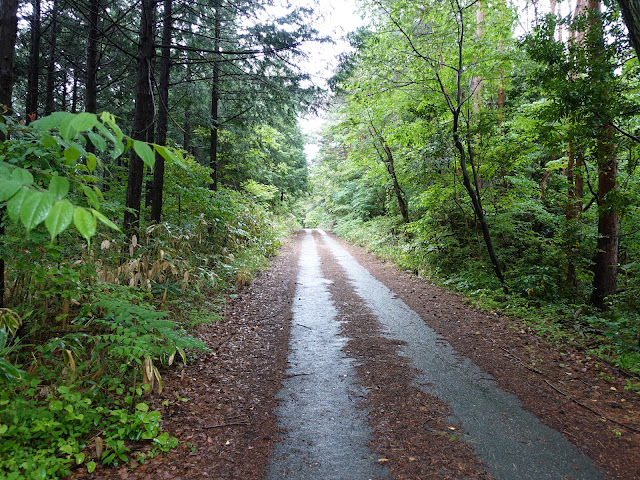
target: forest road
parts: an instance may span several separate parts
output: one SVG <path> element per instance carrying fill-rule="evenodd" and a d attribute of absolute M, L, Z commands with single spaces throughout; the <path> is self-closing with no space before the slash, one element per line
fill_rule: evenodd
<path fill-rule="evenodd" d="M 289 344 L 288 369 L 278 396 L 280 403 L 276 410 L 278 425 L 284 433 L 281 441 L 275 446 L 268 469 L 268 479 L 366 480 L 392 478 L 386 460 L 372 451 L 371 413 L 363 400 L 371 390 L 390 390 L 407 387 L 406 381 L 390 385 L 372 385 L 367 382 L 368 369 L 381 368 L 380 362 L 404 363 L 413 374 L 410 387 L 444 403 L 449 410 L 445 432 L 426 424 L 422 435 L 416 435 L 416 443 L 445 435 L 450 443 L 466 443 L 468 456 L 477 457 L 453 477 L 454 473 L 440 470 L 440 478 L 553 479 L 598 479 L 604 477 L 592 460 L 581 452 L 561 434 L 543 424 L 532 414 L 524 410 L 515 396 L 500 389 L 493 378 L 468 358 L 460 355 L 417 314 L 368 271 L 332 237 L 319 230 L 306 230 L 302 241 Z M 368 347 L 350 346 L 348 323 L 355 321 L 371 325 L 367 331 L 358 333 L 368 337 Z M 383 359 L 379 352 L 385 342 L 395 345 L 395 352 L 387 351 Z M 399 398 L 411 393 L 405 390 L 387 394 Z M 411 456 L 408 461 L 430 461 Z M 461 460 L 451 456 L 451 465 Z"/>
<path fill-rule="evenodd" d="M 640 400 L 625 388 L 625 379 L 586 352 L 565 344 L 561 349 L 541 337 L 522 320 L 470 307 L 464 298 L 440 289 L 324 231 L 298 231 L 266 269 L 249 286 L 240 288 L 224 308 L 225 320 L 199 325 L 195 332 L 211 349 L 183 366 L 163 370 L 164 389 L 150 397 L 153 408 L 162 411 L 164 429 L 179 440 L 177 447 L 165 455 L 150 455 L 133 469 L 127 463 L 114 468 L 97 467 L 91 479 L 146 480 L 350 480 L 581 479 L 631 480 L 640 478 Z M 73 478 L 89 478 L 86 469 L 77 468 Z"/>

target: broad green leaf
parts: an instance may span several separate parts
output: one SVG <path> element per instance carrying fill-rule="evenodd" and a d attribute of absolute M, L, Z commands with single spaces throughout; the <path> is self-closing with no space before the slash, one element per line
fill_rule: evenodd
<path fill-rule="evenodd" d="M 96 232 L 97 221 L 95 217 L 92 212 L 87 209 L 79 207 L 76 207 L 73 214 L 73 220 L 74 224 L 82 236 L 89 242 Z"/>
<path fill-rule="evenodd" d="M 17 193 L 22 187 L 22 183 L 17 180 L 3 177 L 0 177 L 0 202 L 7 200 Z"/>
<path fill-rule="evenodd" d="M 97 134 L 93 132 L 88 132 L 88 138 L 98 151 L 103 152 L 106 150 L 107 146 L 105 139 L 100 135 Z"/>
<path fill-rule="evenodd" d="M 94 190 L 90 187 L 86 185 L 83 185 L 82 188 L 84 193 L 87 197 L 90 202 L 96 209 L 100 208 L 100 201 L 98 196 Z"/>
<path fill-rule="evenodd" d="M 57 198 L 61 199 L 67 196 L 69 189 L 69 181 L 64 177 L 56 175 L 51 178 L 49 186 L 49 191 Z"/>
<path fill-rule="evenodd" d="M 81 152 L 73 146 L 71 144 L 69 147 L 65 149 L 63 153 L 65 160 L 66 165 L 70 166 L 76 163 L 76 162 L 81 156 Z"/>
<path fill-rule="evenodd" d="M 36 190 L 27 190 L 27 193 L 22 205 L 20 213 L 20 217 L 28 233 L 29 232 L 46 219 L 53 205 L 54 201 L 53 197 L 48 193 Z"/>
<path fill-rule="evenodd" d="M 34 178 L 32 174 L 28 170 L 20 168 L 16 168 L 12 174 L 12 179 L 19 181 L 22 185 L 26 186 L 30 186 L 34 183 Z"/>
<path fill-rule="evenodd" d="M 71 123 L 77 132 L 82 132 L 90 130 L 95 126 L 98 121 L 97 117 L 98 116 L 92 113 L 85 112 L 77 114 Z"/>
<path fill-rule="evenodd" d="M 147 143 L 140 141 L 135 140 L 133 144 L 133 148 L 136 153 L 140 158 L 149 168 L 153 168 L 155 161 L 155 156 L 152 149 Z"/>
<path fill-rule="evenodd" d="M 58 141 L 52 135 L 48 134 L 43 134 L 41 140 L 42 145 L 46 148 L 51 149 L 56 148 L 58 145 Z"/>
<path fill-rule="evenodd" d="M 180 166 L 184 168 L 186 166 L 183 159 L 178 155 L 171 150 L 165 147 L 158 145 L 154 145 L 155 151 L 167 161 L 173 163 Z"/>
<path fill-rule="evenodd" d="M 73 450 L 73 449 L 72 445 L 63 445 L 59 447 L 59 449 L 60 451 L 68 454 L 72 454 Z"/>
<path fill-rule="evenodd" d="M 53 205 L 45 221 L 45 225 L 51 236 L 52 240 L 69 226 L 73 220 L 74 206 L 66 199 L 57 202 Z"/>
<path fill-rule="evenodd" d="M 96 467 L 96 462 L 92 461 L 88 462 L 87 462 L 86 466 L 87 468 L 87 472 L 92 474 Z"/>
<path fill-rule="evenodd" d="M 92 212 L 98 220 L 99 220 L 104 224 L 109 227 L 115 230 L 120 231 L 119 227 L 104 215 L 98 211 L 92 209 Z"/>
<path fill-rule="evenodd" d="M 94 172 L 96 168 L 97 164 L 97 157 L 93 154 L 89 153 L 86 158 L 86 165 L 89 171 L 90 172 Z"/>
<path fill-rule="evenodd" d="M 39 119 L 35 121 L 30 124 L 31 127 L 46 131 L 50 131 L 60 126 L 63 120 L 74 115 L 68 112 L 55 112 L 50 115 Z"/>
<path fill-rule="evenodd" d="M 78 133 L 73 124 L 74 119 L 75 119 L 74 115 L 70 115 L 70 116 L 63 119 L 59 127 L 59 131 L 63 139 L 68 142 L 75 138 Z"/>
<path fill-rule="evenodd" d="M 20 217 L 21 208 L 27 193 L 28 189 L 23 187 L 20 191 L 11 198 L 7 203 L 7 211 L 8 215 L 12 222 L 16 223 L 19 221 Z"/>
<path fill-rule="evenodd" d="M 80 453 L 76 453 L 75 456 L 76 464 L 79 465 L 83 463 L 85 459 L 85 454 L 82 452 L 78 452 Z"/>

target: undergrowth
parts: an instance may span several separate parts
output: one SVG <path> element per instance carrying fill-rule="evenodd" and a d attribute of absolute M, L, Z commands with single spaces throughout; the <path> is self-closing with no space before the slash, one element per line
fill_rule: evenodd
<path fill-rule="evenodd" d="M 67 166 L 61 159 L 61 147 L 80 149 L 86 140 L 77 130 L 99 127 L 121 155 L 125 150 L 122 134 L 108 114 L 46 117 L 40 127 L 15 127 L 10 141 L 0 144 L 0 212 L 9 212 L 0 252 L 6 263 L 6 306 L 0 309 L 0 479 L 53 479 L 68 476 L 78 467 L 92 472 L 98 464 L 119 465 L 135 457 L 138 463 L 177 446 L 177 440 L 162 428 L 161 412 L 150 409 L 150 396 L 162 390 L 163 374 L 208 348 L 192 334 L 197 325 L 220 321 L 224 298 L 235 288 L 248 284 L 256 272 L 264 267 L 296 223 L 287 205 L 255 196 L 250 192 L 220 188 L 216 193 L 209 190 L 210 171 L 187 156 L 166 166 L 165 218 L 172 220 L 159 224 L 143 225 L 131 237 L 120 233 L 110 218 L 122 218 L 125 182 L 112 181 L 107 188 L 99 183 L 97 157 L 81 166 L 74 156 Z M 166 147 L 153 146 L 156 151 L 177 159 Z M 108 174 L 124 178 L 115 163 Z M 105 154 L 106 146 L 99 142 L 96 148 Z M 142 218 L 148 218 L 148 211 L 143 207 Z M 68 229 L 73 216 L 75 231 Z M 60 122 L 69 127 L 57 129 Z"/>

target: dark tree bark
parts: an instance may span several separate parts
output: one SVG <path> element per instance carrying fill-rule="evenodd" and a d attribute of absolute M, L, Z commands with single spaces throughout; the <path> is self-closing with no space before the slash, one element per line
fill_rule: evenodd
<path fill-rule="evenodd" d="M 185 106 L 184 117 L 185 115 L 185 122 L 183 134 L 183 148 L 187 153 L 191 153 L 191 106 L 192 104 L 190 99 L 186 99 Z M 189 59 L 187 56 L 187 83 L 190 84 L 192 80 L 191 65 L 188 63 Z"/>
<path fill-rule="evenodd" d="M 171 61 L 169 44 L 171 44 L 172 36 L 172 0 L 164 0 L 162 47 L 162 54 L 160 72 L 159 93 L 158 91 L 159 103 L 159 109 L 157 125 L 157 132 L 156 143 L 160 145 L 166 145 L 167 136 L 169 89 Z M 164 170 L 164 158 L 156 154 L 153 183 L 151 220 L 160 224 L 163 202 Z"/>
<path fill-rule="evenodd" d="M 404 198 L 402 189 L 399 184 L 395 170 L 395 164 L 392 152 L 383 135 L 376 130 L 372 122 L 371 127 L 371 132 L 379 141 L 384 151 L 384 155 L 380 155 L 392 180 L 394 192 L 403 221 L 407 225 L 409 222 L 409 214 L 406 200 Z"/>
<path fill-rule="evenodd" d="M 14 77 L 15 46 L 17 35 L 17 20 L 18 0 L 0 0 L 0 114 L 5 113 L 5 107 L 7 113 L 10 114 L 12 105 L 12 96 Z M 5 286 L 5 260 L 4 255 L 5 231 L 5 207 L 0 207 L 0 308 L 4 308 Z M 0 141 L 5 141 L 4 135 L 0 132 Z"/>
<path fill-rule="evenodd" d="M 602 122 L 597 133 L 597 146 L 596 153 L 598 165 L 598 239 L 593 269 L 594 277 L 591 301 L 594 306 L 602 309 L 606 308 L 605 300 L 607 296 L 615 294 L 617 290 L 619 243 L 619 218 L 615 195 L 617 184 L 618 169 L 614 127 L 610 119 L 607 96 L 611 93 L 606 87 L 601 90 L 598 104 L 594 106 L 596 115 Z M 589 30 L 591 46 L 589 44 L 592 81 L 598 85 L 606 85 L 608 79 L 613 76 L 611 64 L 605 63 L 603 29 L 599 0 L 588 0 L 587 6 L 591 18 Z"/>
<path fill-rule="evenodd" d="M 39 90 L 38 86 L 39 80 L 40 46 L 41 38 L 41 0 L 34 0 L 33 5 L 33 12 L 31 22 L 31 31 L 29 63 L 26 103 L 26 123 L 31 121 L 37 117 L 38 107 L 38 96 Z"/>
<path fill-rule="evenodd" d="M 45 114 L 48 115 L 52 113 L 55 109 L 55 98 L 54 96 L 56 71 L 55 66 L 55 57 L 57 46 L 57 15 L 58 17 L 57 1 L 54 0 L 51 11 L 51 34 L 47 68 L 46 92 L 45 109 Z"/>
<path fill-rule="evenodd" d="M 629 32 L 629 38 L 639 60 L 640 60 L 640 2 L 637 0 L 618 0 L 619 4 L 625 24 Z"/>
<path fill-rule="evenodd" d="M 154 112 L 152 89 L 151 71 L 154 54 L 154 37 L 153 32 L 155 9 L 155 0 L 142 0 L 142 7 L 139 31 L 139 41 L 137 55 L 136 97 L 132 138 L 144 141 L 148 140 L 149 130 L 153 128 Z M 125 205 L 127 209 L 124 215 L 124 229 L 127 234 L 134 234 L 139 226 L 141 203 L 141 199 L 144 169 L 142 159 L 132 150 L 129 163 L 127 189 Z"/>
<path fill-rule="evenodd" d="M 218 187 L 219 168 L 218 161 L 218 144 L 219 122 L 219 107 L 220 95 L 219 91 L 220 75 L 220 47 L 221 25 L 221 5 L 220 1 L 215 1 L 214 47 L 214 56 L 213 66 L 212 89 L 211 112 L 211 132 L 209 153 L 210 155 L 210 167 L 212 171 L 211 175 L 212 179 L 211 189 L 216 191 Z"/>
<path fill-rule="evenodd" d="M 100 5 L 100 0 L 90 0 L 89 4 L 88 19 L 88 25 L 86 51 L 86 70 L 85 111 L 93 113 L 97 113 L 97 82 L 98 60 L 98 46 L 99 34 L 98 25 Z"/>
<path fill-rule="evenodd" d="M 618 173 L 616 149 L 614 142 L 615 133 L 612 124 L 604 124 L 598 139 L 598 176 L 599 180 L 598 193 L 598 238 L 594 268 L 593 266 L 594 280 L 591 301 L 594 306 L 602 309 L 606 307 L 605 300 L 607 296 L 615 294 L 617 290 L 618 260 L 619 252 L 619 218 L 618 211 L 613 194 L 617 188 L 617 179 Z"/>

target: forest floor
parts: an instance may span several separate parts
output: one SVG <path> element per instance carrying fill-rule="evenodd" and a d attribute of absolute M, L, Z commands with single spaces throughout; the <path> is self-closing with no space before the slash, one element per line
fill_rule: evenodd
<path fill-rule="evenodd" d="M 305 232 L 298 232 L 273 261 L 271 268 L 263 273 L 228 304 L 223 322 L 200 326 L 198 334 L 212 349 L 182 369 L 163 372 L 164 390 L 152 399 L 153 407 L 163 411 L 164 428 L 181 442 L 171 452 L 119 467 L 97 469 L 92 478 L 135 479 L 265 479 L 276 444 L 285 434 L 277 420 L 278 394 L 287 377 L 289 343 L 300 252 Z M 522 321 L 492 312 L 482 312 L 469 306 L 463 298 L 436 287 L 332 236 L 339 244 L 451 345 L 457 356 L 464 356 L 493 377 L 498 388 L 518 397 L 523 408 L 560 433 L 593 460 L 606 479 L 640 479 L 640 396 L 625 389 L 625 376 L 572 347 L 553 345 L 533 332 Z M 346 338 L 343 352 L 355 361 L 355 381 L 365 393 L 359 407 L 366 411 L 371 434 L 368 447 L 375 455 L 374 461 L 384 464 L 391 479 L 433 479 L 493 478 L 466 436 L 462 426 L 454 422 L 450 405 L 416 387 L 417 371 L 401 353 L 402 343 L 384 336 L 376 319 L 364 314 L 353 291 L 327 252 L 321 252 L 323 273 L 331 280 L 329 289 L 333 303 L 339 306 L 340 334 Z M 80 470 L 74 477 L 87 477 Z"/>

